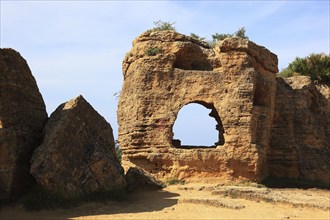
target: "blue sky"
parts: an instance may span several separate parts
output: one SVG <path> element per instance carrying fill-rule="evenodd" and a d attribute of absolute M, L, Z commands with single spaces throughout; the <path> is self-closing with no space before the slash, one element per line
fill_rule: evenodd
<path fill-rule="evenodd" d="M 110 122 L 117 137 L 117 122 L 116 117 L 117 101 L 113 94 L 121 89 L 123 79 L 122 75 L 121 64 L 126 52 L 130 50 L 132 40 L 146 30 L 153 27 L 153 22 L 158 20 L 174 22 L 178 32 L 185 34 L 194 33 L 209 38 L 215 33 L 232 33 L 244 26 L 250 39 L 256 43 L 266 47 L 279 56 L 279 69 L 283 68 L 297 56 L 302 57 L 306 56 L 313 52 L 324 52 L 329 54 L 329 17 L 330 5 L 329 1 L 181 1 L 7 1 L 1 0 L 1 48 L 9 47 L 18 51 L 27 61 L 37 82 L 46 104 L 49 115 L 58 105 L 81 94 L 91 103 L 96 110 Z M 183 139 L 187 138 L 196 144 L 205 141 L 215 142 L 214 138 L 210 138 L 209 123 L 199 119 L 198 114 L 206 115 L 200 110 L 192 110 L 192 114 L 181 118 L 181 112 L 178 119 L 186 126 L 174 125 L 181 128 L 174 133 Z M 190 132 L 186 125 L 191 122 L 193 116 L 196 120 L 201 131 L 197 131 L 197 135 Z"/>

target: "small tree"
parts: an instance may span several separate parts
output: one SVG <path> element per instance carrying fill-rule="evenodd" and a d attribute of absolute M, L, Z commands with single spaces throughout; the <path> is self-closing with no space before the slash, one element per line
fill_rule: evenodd
<path fill-rule="evenodd" d="M 245 31 L 246 33 L 245 27 L 240 27 L 238 31 L 236 31 L 234 35 L 237 37 L 239 37 L 245 39 L 250 39 L 246 36 Z"/>
<path fill-rule="evenodd" d="M 172 22 L 164 22 L 160 20 L 159 20 L 152 23 L 156 26 L 153 28 L 146 31 L 149 32 L 160 31 L 169 30 L 176 31 L 175 27 L 173 26 L 175 23 L 176 22 L 170 23 Z"/>
<path fill-rule="evenodd" d="M 240 29 L 233 34 L 222 34 L 216 33 L 213 35 L 212 36 L 212 40 L 214 41 L 209 42 L 209 43 L 211 47 L 215 46 L 215 44 L 219 41 L 223 40 L 227 38 L 235 37 L 239 37 L 245 39 L 249 39 L 247 35 L 246 37 L 245 31 L 246 33 L 245 27 L 241 27 Z"/>
<path fill-rule="evenodd" d="M 225 39 L 226 38 L 233 37 L 233 35 L 231 34 L 224 34 L 214 33 L 216 34 L 212 35 L 212 38 L 214 42 L 220 41 Z"/>
<path fill-rule="evenodd" d="M 197 40 L 201 41 L 205 41 L 206 38 L 205 37 L 201 37 L 198 35 L 194 33 L 191 33 L 190 36 L 191 37 Z"/>
<path fill-rule="evenodd" d="M 297 57 L 294 61 L 289 64 L 287 68 L 283 69 L 279 74 L 279 76 L 284 77 L 290 77 L 296 74 L 309 76 L 313 80 L 317 80 L 324 83 L 330 83 L 330 56 L 325 54 L 326 53 L 315 54 L 313 53 L 308 56 L 304 58 L 301 58 Z"/>

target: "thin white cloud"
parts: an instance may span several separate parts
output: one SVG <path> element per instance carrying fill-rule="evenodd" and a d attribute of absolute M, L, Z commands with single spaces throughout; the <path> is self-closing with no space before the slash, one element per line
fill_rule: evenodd
<path fill-rule="evenodd" d="M 329 2 L 271 1 L 1 1 L 1 47 L 11 47 L 19 51 L 28 62 L 45 100 L 49 114 L 61 103 L 81 94 L 110 122 L 114 129 L 116 136 L 117 128 L 116 114 L 117 102 L 113 94 L 119 90 L 122 84 L 122 73 L 121 66 L 125 53 L 130 50 L 132 40 L 147 29 L 152 27 L 153 21 L 160 20 L 174 22 L 178 31 L 187 34 L 192 32 L 202 36 L 210 36 L 216 32 L 232 33 L 242 26 L 246 27 L 247 33 L 251 40 L 268 48 L 279 56 L 280 67 L 283 67 L 295 57 L 319 51 L 329 52 L 329 9 Z"/>

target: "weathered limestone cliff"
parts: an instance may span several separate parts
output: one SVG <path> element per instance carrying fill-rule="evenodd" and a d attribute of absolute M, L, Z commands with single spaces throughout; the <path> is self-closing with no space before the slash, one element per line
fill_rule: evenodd
<path fill-rule="evenodd" d="M 115 152 L 115 145 L 111 126 L 93 108 L 81 95 L 59 106 L 53 114 L 49 118 L 44 129 L 44 135 L 42 144 L 34 151 L 31 163 L 31 173 L 42 187 L 48 191 L 59 195 L 65 198 L 70 198 L 87 194 L 97 191 L 111 191 L 117 189 L 123 189 L 126 185 L 124 175 L 124 171 L 120 164 Z"/>
<path fill-rule="evenodd" d="M 271 177 L 296 179 L 315 182 L 330 186 L 330 91 L 330 87 L 323 85 L 315 85 L 307 76 L 298 76 L 285 79 L 277 78 L 277 84 L 275 113 L 272 128 L 268 158 L 269 174 Z"/>
<path fill-rule="evenodd" d="M 26 61 L 21 56 L 19 53 L 11 49 L 0 49 L 0 199 L 11 199 L 15 198 L 27 190 L 33 182 L 33 179 L 29 173 L 30 166 L 29 162 L 34 149 L 41 143 L 42 134 L 42 130 L 47 119 L 47 115 L 44 102 Z"/>
<path fill-rule="evenodd" d="M 239 178 L 260 181 L 267 176 L 267 154 L 274 111 L 276 84 L 275 75 L 277 71 L 277 56 L 264 48 L 244 39 L 238 38 L 227 39 L 221 42 L 212 49 L 207 45 L 187 36 L 171 31 L 143 33 L 133 43 L 133 47 L 123 61 L 124 82 L 119 102 L 118 112 L 119 132 L 119 142 L 123 152 L 124 167 L 137 166 L 145 170 L 160 180 L 177 179 L 204 181 L 221 180 L 233 178 Z M 210 116 L 216 118 L 219 135 L 219 140 L 215 145 L 208 148 L 196 148 L 188 149 L 180 145 L 178 140 L 173 140 L 173 125 L 181 108 L 190 103 L 198 103 L 211 110 Z"/>

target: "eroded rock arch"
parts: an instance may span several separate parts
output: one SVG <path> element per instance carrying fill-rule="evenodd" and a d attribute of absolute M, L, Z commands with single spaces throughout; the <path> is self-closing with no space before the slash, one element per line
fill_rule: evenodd
<path fill-rule="evenodd" d="M 206 181 L 239 178 L 261 181 L 265 177 L 266 167 L 265 163 L 270 133 L 270 124 L 273 116 L 274 102 L 274 96 L 276 85 L 275 74 L 277 70 L 277 57 L 265 48 L 240 38 L 227 39 L 218 43 L 214 48 L 187 36 L 171 31 L 162 31 L 143 34 L 134 40 L 132 50 L 127 53 L 123 62 L 124 82 L 118 106 L 119 142 L 123 152 L 123 164 L 126 169 L 131 166 L 138 166 L 161 180 L 172 179 L 183 179 L 191 181 Z M 182 149 L 173 147 L 172 143 L 173 135 L 172 128 L 179 110 L 185 105 L 194 102 L 199 103 L 210 109 L 214 109 L 212 114 L 221 126 L 225 141 L 212 149 Z M 260 100 L 270 100 L 260 105 L 255 105 Z M 159 51 L 156 53 L 150 53 L 146 51 Z M 260 94 L 265 97 L 254 97 Z M 264 93 L 265 88 L 269 93 Z"/>

